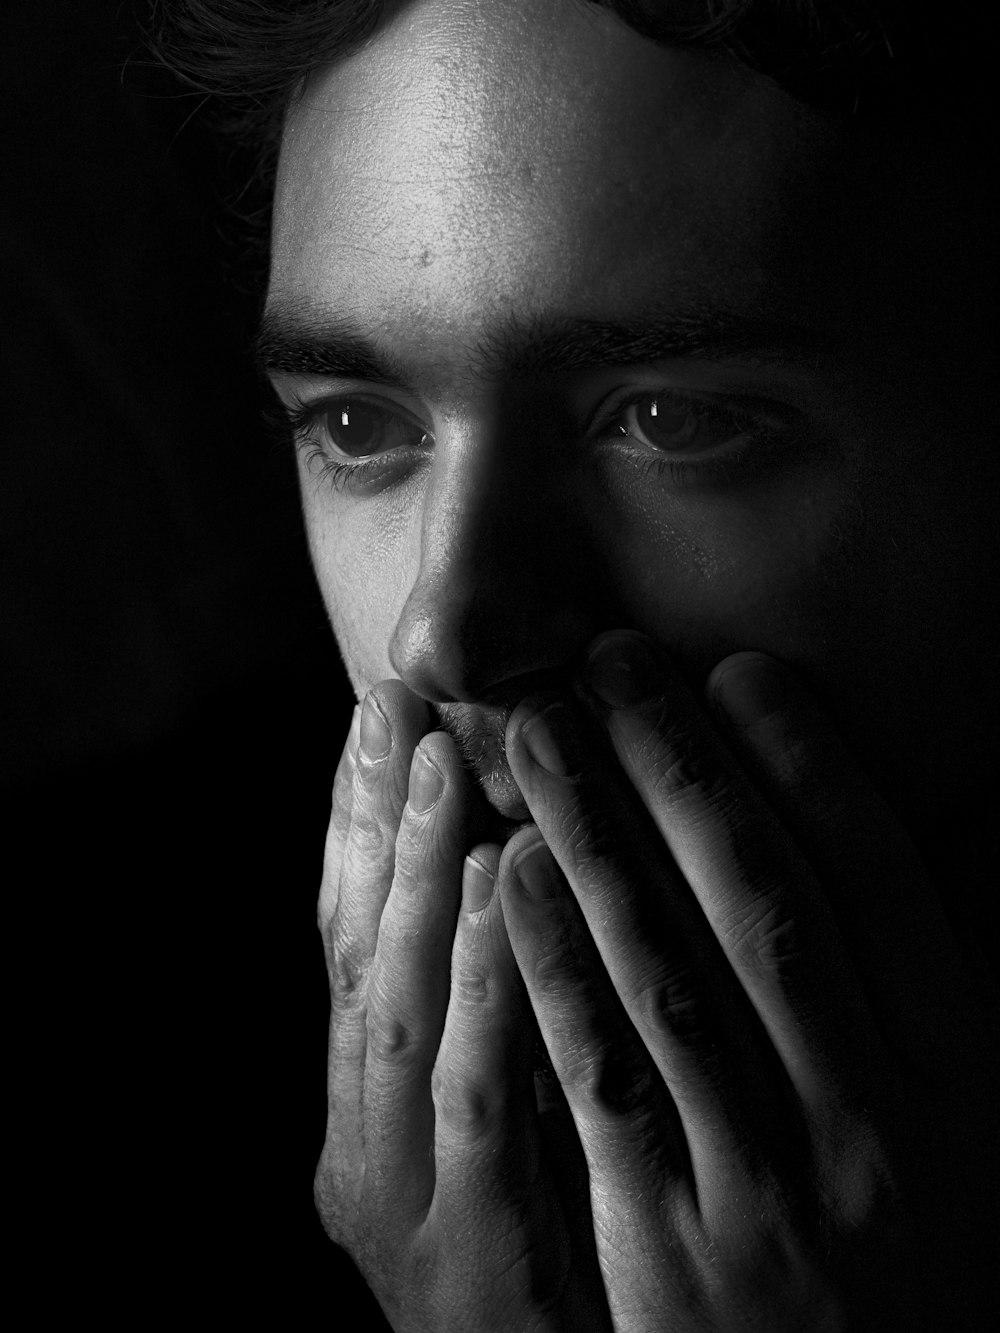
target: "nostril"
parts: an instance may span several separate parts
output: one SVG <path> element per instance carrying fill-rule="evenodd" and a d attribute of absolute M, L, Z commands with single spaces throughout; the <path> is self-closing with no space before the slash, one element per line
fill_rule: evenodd
<path fill-rule="evenodd" d="M 444 518 L 454 521 L 454 514 L 442 515 L 433 535 L 425 531 L 419 565 L 389 641 L 388 656 L 394 670 L 410 689 L 432 703 L 473 703 L 496 709 L 512 708 L 528 693 L 566 688 L 589 641 L 607 617 L 599 615 L 596 581 L 581 578 L 575 560 L 570 567 L 549 544 L 528 541 L 523 533 L 509 532 L 502 550 L 494 528 L 473 527 L 465 511 L 460 531 L 450 529 Z"/>

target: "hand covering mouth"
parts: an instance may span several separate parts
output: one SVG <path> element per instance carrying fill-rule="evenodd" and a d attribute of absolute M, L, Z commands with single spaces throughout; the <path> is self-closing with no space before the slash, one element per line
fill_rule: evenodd
<path fill-rule="evenodd" d="M 518 825 L 530 820 L 531 816 L 509 766 L 506 755 L 505 734 L 512 708 L 487 708 L 466 704 L 434 705 L 442 728 L 452 737 L 467 768 L 474 775 L 488 802 L 503 820 Z"/>

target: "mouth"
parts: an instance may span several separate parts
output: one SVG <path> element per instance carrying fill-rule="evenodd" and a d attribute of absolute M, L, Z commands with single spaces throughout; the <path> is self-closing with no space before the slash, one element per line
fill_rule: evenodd
<path fill-rule="evenodd" d="M 505 732 L 511 709 L 484 710 L 463 705 L 445 705 L 436 708 L 442 728 L 452 737 L 468 769 L 475 777 L 488 803 L 500 818 L 505 842 L 518 827 L 531 820 L 531 815 L 509 766 L 506 755 Z"/>

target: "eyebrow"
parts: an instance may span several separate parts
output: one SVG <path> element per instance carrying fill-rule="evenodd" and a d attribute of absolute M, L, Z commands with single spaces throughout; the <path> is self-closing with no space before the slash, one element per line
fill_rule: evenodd
<path fill-rule="evenodd" d="M 333 376 L 373 381 L 399 388 L 407 388 L 406 377 L 401 366 L 383 352 L 350 321 L 333 317 L 321 318 L 269 308 L 265 310 L 253 345 L 254 359 L 259 368 L 266 373 L 307 377 L 314 376 Z"/>
<path fill-rule="evenodd" d="M 488 334 L 480 345 L 480 354 L 486 361 L 501 363 L 510 375 L 565 374 L 601 366 L 639 364 L 684 357 L 731 357 L 752 352 L 786 357 L 793 350 L 803 355 L 825 341 L 808 329 L 740 314 L 703 309 L 626 322 L 580 319 L 556 321 L 533 321 L 524 326 L 514 321 Z"/>
<path fill-rule="evenodd" d="M 809 328 L 740 314 L 700 310 L 624 322 L 581 318 L 559 319 L 508 317 L 466 350 L 473 371 L 484 380 L 503 373 L 515 377 L 558 376 L 605 366 L 642 364 L 683 357 L 725 358 L 752 353 L 768 358 L 804 357 L 830 347 L 830 339 Z M 331 376 L 364 380 L 402 389 L 412 388 L 412 379 L 403 364 L 378 347 L 377 341 L 346 319 L 315 315 L 273 307 L 265 311 L 254 346 L 256 364 L 266 373 L 306 377 Z"/>

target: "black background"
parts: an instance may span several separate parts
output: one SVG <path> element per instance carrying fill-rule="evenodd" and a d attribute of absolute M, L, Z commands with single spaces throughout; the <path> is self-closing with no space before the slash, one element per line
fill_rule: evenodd
<path fill-rule="evenodd" d="M 261 392 L 247 354 L 260 294 L 247 286 L 244 254 L 226 219 L 243 165 L 220 147 L 194 98 L 150 62 L 136 30 L 142 7 L 105 0 L 5 0 L 0 20 L 3 111 L 0 324 L 4 437 L 0 486 L 3 686 L 0 703 L 12 1053 L 8 1102 L 17 1126 L 6 1138 L 17 1184 L 18 1264 L 39 1321 L 67 1308 L 107 1326 L 141 1327 L 165 1315 L 283 1327 L 376 1327 L 374 1312 L 351 1304 L 363 1287 L 321 1232 L 310 1194 L 325 1118 L 326 981 L 314 913 L 330 784 L 353 704 L 307 563 L 290 453 L 260 426 Z"/>
<path fill-rule="evenodd" d="M 324 1237 L 312 1205 L 312 1176 L 324 1135 L 327 995 L 315 910 L 330 786 L 353 703 L 307 562 L 291 454 L 261 427 L 262 394 L 248 352 L 260 300 L 229 218 L 246 166 L 218 144 L 199 101 L 151 63 L 139 37 L 133 0 L 3 0 L 0 9 L 0 353 L 3 441 L 0 451 L 0 811 L 0 886 L 8 982 L 6 1079 L 8 1216 L 18 1232 L 7 1262 L 27 1288 L 33 1324 L 94 1317 L 100 1327 L 211 1326 L 386 1328 L 350 1263 Z"/>

